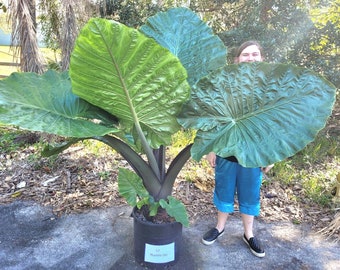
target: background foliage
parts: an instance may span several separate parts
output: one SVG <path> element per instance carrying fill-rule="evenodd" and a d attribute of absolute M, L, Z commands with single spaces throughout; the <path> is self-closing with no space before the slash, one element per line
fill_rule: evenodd
<path fill-rule="evenodd" d="M 36 10 L 30 14 L 36 14 L 36 18 L 32 18 L 33 22 L 37 21 L 38 27 L 42 29 L 45 44 L 55 50 L 60 49 L 62 54 L 61 69 L 68 69 L 69 56 L 79 30 L 90 17 L 101 17 L 110 18 L 136 28 L 143 24 L 147 18 L 158 12 L 174 6 L 186 6 L 194 11 L 214 29 L 228 47 L 228 62 L 233 63 L 233 50 L 245 40 L 256 39 L 262 44 L 268 62 L 290 63 L 309 68 L 323 75 L 339 88 L 340 84 L 339 72 L 340 68 L 339 52 L 340 42 L 340 0 L 223 0 L 208 1 L 204 0 L 145 0 L 141 1 L 113 0 L 42 0 L 37 2 Z M 20 8 L 12 4 L 17 0 L 9 0 L 12 9 L 7 9 L 7 14 L 21 16 L 14 8 Z M 6 12 L 6 1 L 1 1 L 2 12 Z M 28 7 L 33 8 L 33 0 L 25 1 Z"/>

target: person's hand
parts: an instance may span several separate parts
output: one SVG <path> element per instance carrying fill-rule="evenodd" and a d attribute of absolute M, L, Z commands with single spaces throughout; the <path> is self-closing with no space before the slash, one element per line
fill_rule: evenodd
<path fill-rule="evenodd" d="M 261 171 L 264 173 L 266 173 L 270 171 L 274 166 L 274 164 L 270 164 L 272 165 L 269 165 L 265 167 L 261 167 Z"/>
<path fill-rule="evenodd" d="M 214 152 L 210 152 L 210 153 L 206 155 L 206 158 L 209 163 L 212 167 L 215 167 L 216 165 L 216 154 Z"/>

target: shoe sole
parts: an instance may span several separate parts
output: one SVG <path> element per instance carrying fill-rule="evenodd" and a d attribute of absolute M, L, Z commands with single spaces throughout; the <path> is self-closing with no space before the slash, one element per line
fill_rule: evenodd
<path fill-rule="evenodd" d="M 217 239 L 223 235 L 224 235 L 224 232 L 222 233 L 219 235 L 218 235 L 216 239 L 212 241 L 207 241 L 202 238 L 201 241 L 204 245 L 212 245 Z"/>
<path fill-rule="evenodd" d="M 253 255 L 255 255 L 257 257 L 261 258 L 265 257 L 265 252 L 263 253 L 258 253 L 253 250 L 250 246 L 247 240 L 243 237 L 243 241 L 246 243 L 249 248 L 249 249 Z"/>

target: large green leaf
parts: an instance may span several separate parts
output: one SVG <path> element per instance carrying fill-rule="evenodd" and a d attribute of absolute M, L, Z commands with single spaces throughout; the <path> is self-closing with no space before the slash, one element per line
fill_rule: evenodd
<path fill-rule="evenodd" d="M 116 122 L 114 118 L 101 109 L 94 106 L 74 95 L 71 91 L 71 85 L 68 73 L 59 73 L 51 70 L 42 75 L 32 73 L 14 73 L 6 79 L 0 81 L 0 122 L 12 125 L 16 125 L 22 128 L 34 131 L 40 131 L 68 137 L 77 137 L 79 138 L 104 135 L 118 130 L 112 126 Z"/>
<path fill-rule="evenodd" d="M 247 167 L 254 167 L 265 166 L 284 159 L 295 154 L 314 139 L 319 130 L 323 128 L 334 104 L 336 88 L 325 79 L 309 70 L 290 65 L 261 63 L 243 64 L 237 65 L 230 65 L 216 71 L 199 81 L 192 94 L 192 99 L 185 107 L 179 121 L 183 126 L 198 129 L 197 136 L 191 151 L 193 158 L 199 160 L 203 155 L 212 151 L 223 157 L 236 156 L 240 164 Z"/>
<path fill-rule="evenodd" d="M 181 60 L 181 62 L 188 72 L 188 83 L 192 85 L 210 72 L 225 65 L 227 50 L 223 43 L 218 36 L 214 35 L 212 29 L 193 12 L 189 9 L 180 7 L 170 9 L 165 12 L 158 12 L 155 16 L 148 18 L 145 24 L 139 29 L 145 34 L 153 38 L 164 47 L 168 49 Z"/>
<path fill-rule="evenodd" d="M 119 118 L 121 126 L 125 132 L 133 134 L 137 141 L 136 131 L 141 127 L 148 142 L 153 148 L 157 148 L 161 145 L 166 145 L 170 143 L 171 135 L 180 128 L 175 117 L 180 111 L 183 103 L 188 99 L 190 88 L 186 80 L 187 75 L 185 70 L 178 59 L 166 49 L 159 45 L 155 41 L 136 30 L 114 21 L 102 19 L 91 19 L 82 30 L 77 40 L 71 57 L 70 72 L 73 87 L 72 91 L 89 102 L 104 109 Z"/>
<path fill-rule="evenodd" d="M 132 206 L 136 206 L 137 204 L 137 197 L 142 200 L 147 201 L 149 200 L 149 194 L 148 192 L 143 185 L 142 179 L 136 174 L 130 170 L 123 168 L 119 168 L 118 181 L 118 186 L 120 195 L 124 197 L 128 203 L 128 204 Z"/>
<path fill-rule="evenodd" d="M 166 209 L 167 213 L 171 216 L 175 218 L 176 221 L 181 223 L 186 227 L 190 226 L 189 225 L 189 221 L 185 206 L 182 202 L 175 198 L 171 196 L 168 196 L 167 199 L 168 201 L 161 199 L 159 202 L 162 208 Z"/>

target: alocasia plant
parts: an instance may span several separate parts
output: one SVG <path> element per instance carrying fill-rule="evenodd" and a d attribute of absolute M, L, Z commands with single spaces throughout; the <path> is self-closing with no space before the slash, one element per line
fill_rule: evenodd
<path fill-rule="evenodd" d="M 77 39 L 71 58 L 69 75 L 50 71 L 41 76 L 29 73 L 15 74 L 0 82 L 0 122 L 20 126 L 25 129 L 48 132 L 72 138 L 69 143 L 58 148 L 50 149 L 49 153 L 55 154 L 79 140 L 94 139 L 101 141 L 112 147 L 126 159 L 138 175 L 126 169 L 120 169 L 118 178 L 120 193 L 133 205 L 140 207 L 147 203 L 154 215 L 160 205 L 184 225 L 188 225 L 188 218 L 183 204 L 170 197 L 176 176 L 190 156 L 190 145 L 185 148 L 173 161 L 165 172 L 165 157 L 159 158 L 154 152 L 164 153 L 164 146 L 170 144 L 171 135 L 181 129 L 176 119 L 183 105 L 189 99 L 190 87 L 186 79 L 192 76 L 206 76 L 210 70 L 223 66 L 226 55 L 226 49 L 221 40 L 214 35 L 209 27 L 199 19 L 197 15 L 185 8 L 174 8 L 156 15 L 155 19 L 162 22 L 156 29 L 169 29 L 165 31 L 161 30 L 157 37 L 168 36 L 175 46 L 160 46 L 156 41 L 137 30 L 116 22 L 103 19 L 92 19 L 85 25 Z M 186 70 L 176 55 L 168 51 L 169 47 L 178 52 L 181 58 L 186 60 Z M 146 154 L 147 160 L 142 159 L 142 154 Z M 180 28 L 178 21 L 185 22 Z M 152 26 L 152 22 L 147 21 L 148 27 Z M 197 81 L 197 77 L 190 80 Z"/>
<path fill-rule="evenodd" d="M 178 221 L 187 226 L 189 222 L 184 205 L 170 195 L 177 175 L 190 156 L 191 144 L 184 148 L 165 171 L 164 146 L 170 144 L 171 135 L 181 129 L 176 116 L 183 126 L 198 129 L 197 136 L 191 152 L 194 158 L 199 160 L 205 152 L 214 151 L 222 156 L 235 155 L 244 166 L 263 166 L 290 156 L 310 142 L 325 122 L 334 102 L 335 87 L 319 76 L 308 71 L 290 66 L 270 64 L 238 65 L 224 66 L 226 58 L 226 49 L 222 42 L 198 16 L 186 8 L 174 8 L 151 17 L 139 31 L 116 22 L 103 19 L 92 19 L 85 25 L 77 39 L 71 58 L 69 74 L 49 71 L 40 76 L 32 73 L 15 73 L 0 82 L 0 123 L 16 125 L 29 130 L 49 132 L 71 138 L 66 144 L 48 151 L 53 154 L 58 153 L 77 141 L 87 139 L 96 139 L 112 147 L 128 161 L 136 173 L 126 169 L 120 169 L 118 179 L 120 192 L 131 205 L 140 207 L 145 204 L 149 205 L 151 214 L 156 214 L 159 205 Z"/>

